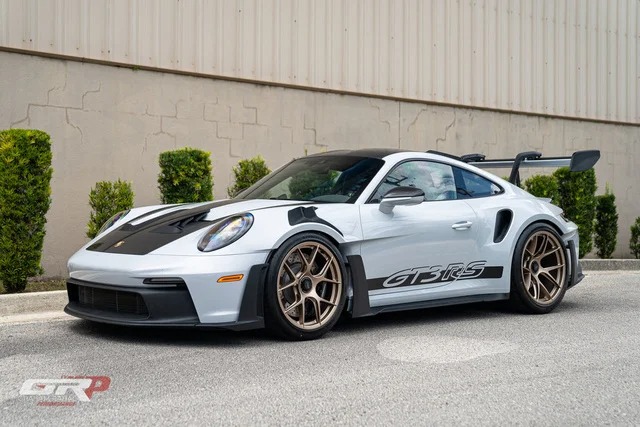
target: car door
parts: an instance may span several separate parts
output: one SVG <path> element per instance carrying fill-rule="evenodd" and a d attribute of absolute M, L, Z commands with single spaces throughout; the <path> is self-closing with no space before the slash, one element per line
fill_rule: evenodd
<path fill-rule="evenodd" d="M 371 307 L 401 304 L 419 301 L 468 295 L 473 283 L 471 279 L 481 274 L 484 266 L 477 243 L 477 215 L 465 200 L 458 199 L 452 167 L 447 164 L 424 160 L 409 160 L 398 165 L 387 175 L 366 204 L 361 205 L 361 219 L 364 240 L 360 248 L 368 284 Z M 379 211 L 379 202 L 387 191 L 398 186 L 416 187 L 424 191 L 425 201 L 415 206 L 396 206 L 389 215 Z"/>

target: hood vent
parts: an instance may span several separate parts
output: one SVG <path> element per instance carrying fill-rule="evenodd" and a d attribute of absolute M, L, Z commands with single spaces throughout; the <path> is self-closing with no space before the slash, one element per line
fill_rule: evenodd
<path fill-rule="evenodd" d="M 199 214 L 188 217 L 174 222 L 166 225 L 163 225 L 152 230 L 151 232 L 155 233 L 168 234 L 177 234 L 182 233 L 187 226 L 204 221 L 208 213 L 209 212 L 204 212 Z"/>

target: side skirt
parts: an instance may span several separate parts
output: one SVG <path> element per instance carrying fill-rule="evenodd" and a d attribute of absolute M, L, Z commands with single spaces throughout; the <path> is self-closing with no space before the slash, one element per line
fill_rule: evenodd
<path fill-rule="evenodd" d="M 376 307 L 371 308 L 371 314 L 376 314 L 386 312 L 392 312 L 410 310 L 445 306 L 494 301 L 505 300 L 509 299 L 509 293 L 504 293 L 500 294 L 487 294 L 464 296 L 460 297 L 439 299 L 413 302 L 404 304 L 400 304 Z"/>

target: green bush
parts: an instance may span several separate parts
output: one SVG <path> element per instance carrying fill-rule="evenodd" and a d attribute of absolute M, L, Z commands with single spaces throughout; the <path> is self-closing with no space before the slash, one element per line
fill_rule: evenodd
<path fill-rule="evenodd" d="M 239 161 L 237 165 L 233 167 L 233 171 L 235 180 L 235 184 L 227 189 L 229 197 L 234 197 L 240 193 L 240 192 L 249 187 L 271 172 L 261 155 L 256 157 Z"/>
<path fill-rule="evenodd" d="M 617 241 L 618 225 L 618 216 L 615 201 L 615 196 L 607 186 L 605 194 L 597 197 L 595 224 L 594 240 L 594 244 L 597 249 L 597 254 L 599 258 L 606 259 L 610 258 L 615 249 Z"/>
<path fill-rule="evenodd" d="M 566 216 L 577 224 L 579 236 L 579 257 L 581 258 L 592 250 L 593 244 L 593 234 L 596 204 L 596 198 L 595 194 L 597 187 L 596 182 L 595 171 L 592 169 L 582 172 L 571 172 L 568 168 L 564 167 L 557 170 L 553 174 L 558 183 L 558 205 L 563 209 Z"/>
<path fill-rule="evenodd" d="M 161 171 L 158 180 L 162 203 L 168 204 L 177 203 L 202 202 L 212 200 L 213 183 L 210 153 L 200 150 L 186 147 L 182 149 L 160 153 L 159 162 Z"/>
<path fill-rule="evenodd" d="M 634 224 L 630 227 L 631 233 L 630 243 L 629 246 L 632 253 L 636 259 L 640 259 L 640 217 L 637 217 Z"/>
<path fill-rule="evenodd" d="M 86 236 L 93 239 L 98 233 L 101 227 L 113 216 L 119 212 L 133 208 L 134 192 L 133 194 L 131 183 L 119 180 L 115 181 L 105 181 L 97 182 L 94 188 L 91 189 L 89 197 L 91 210 Z"/>
<path fill-rule="evenodd" d="M 551 199 L 551 203 L 558 204 L 559 194 L 558 183 L 555 177 L 550 175 L 535 175 L 524 181 L 524 189 L 531 194 L 537 197 L 547 198 Z"/>
<path fill-rule="evenodd" d="M 46 214 L 49 208 L 51 191 L 50 184 L 52 173 L 51 163 L 52 155 L 49 135 L 42 131 L 34 130 L 11 129 L 0 132 L 0 280 L 7 292 L 20 292 L 25 289 L 28 278 L 42 273 L 40 263 L 45 232 Z"/>

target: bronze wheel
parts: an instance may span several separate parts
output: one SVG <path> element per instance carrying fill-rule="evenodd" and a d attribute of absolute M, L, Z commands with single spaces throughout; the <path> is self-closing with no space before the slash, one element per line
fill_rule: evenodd
<path fill-rule="evenodd" d="M 296 327 L 307 330 L 314 330 L 320 328 L 336 314 L 338 302 L 343 291 L 343 282 L 341 270 L 337 259 L 326 246 L 318 242 L 304 242 L 291 249 L 281 264 L 278 276 L 278 299 L 280 307 L 286 319 Z"/>
<path fill-rule="evenodd" d="M 331 241 L 320 235 L 304 233 L 289 240 L 276 252 L 271 263 L 268 277 L 267 290 L 265 297 L 267 326 L 278 335 L 295 339 L 310 339 L 318 337 L 327 332 L 337 321 L 343 309 L 345 300 L 345 271 L 340 253 Z"/>
<path fill-rule="evenodd" d="M 558 238 L 548 230 L 540 230 L 530 235 L 522 253 L 522 279 L 526 290 L 530 297 L 539 304 L 544 305 L 552 304 L 558 297 L 566 281 L 567 269 L 566 254 Z"/>
<path fill-rule="evenodd" d="M 525 229 L 517 243 L 512 263 L 511 296 L 511 304 L 517 309 L 524 312 L 538 314 L 547 313 L 554 309 L 562 300 L 566 291 L 569 273 L 568 268 L 568 255 L 561 238 L 552 226 L 542 223 L 536 223 Z"/>

